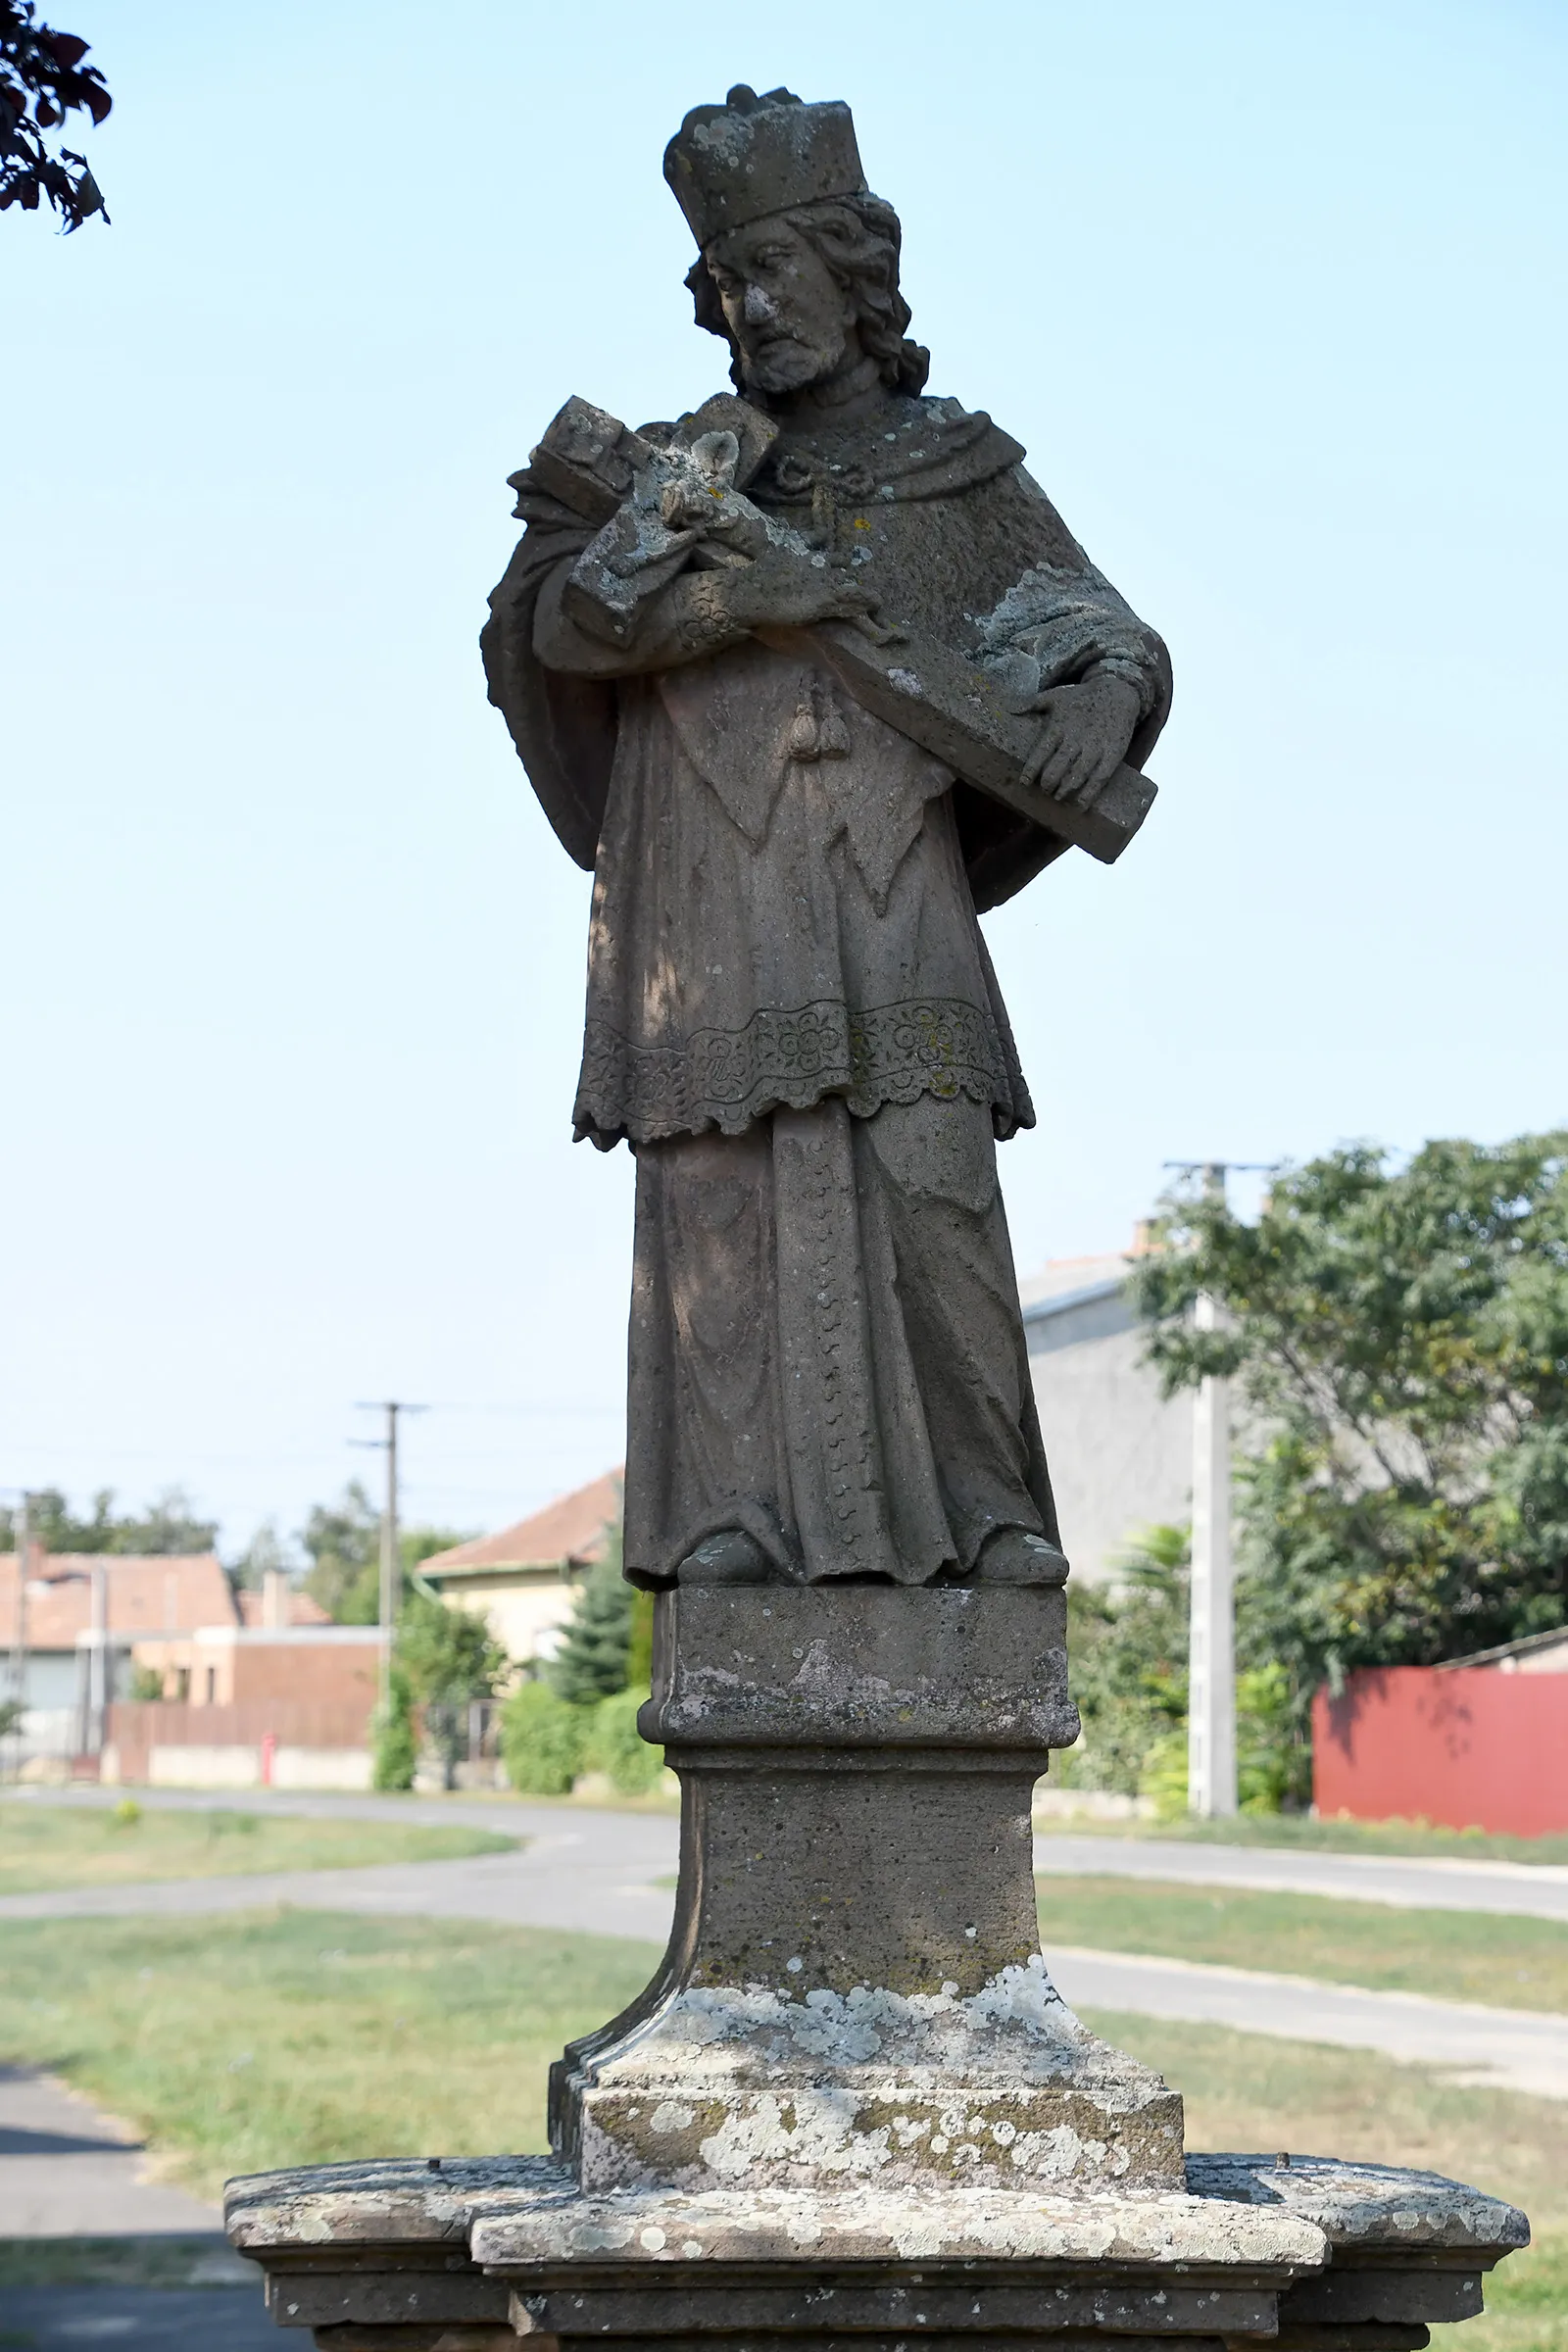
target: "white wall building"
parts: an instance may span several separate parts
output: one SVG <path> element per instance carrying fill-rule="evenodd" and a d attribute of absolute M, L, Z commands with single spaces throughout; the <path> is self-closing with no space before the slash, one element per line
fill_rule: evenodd
<path fill-rule="evenodd" d="M 1140 1231 L 1130 1251 L 1054 1262 L 1019 1286 L 1034 1387 L 1067 1555 L 1077 1576 L 1093 1583 L 1106 1578 L 1128 1541 L 1147 1525 L 1188 1522 L 1192 1509 L 1193 1405 L 1188 1393 L 1164 1399 L 1155 1374 L 1143 1360 L 1143 1331 L 1125 1293 L 1126 1278 L 1134 1256 L 1146 1246 Z"/>

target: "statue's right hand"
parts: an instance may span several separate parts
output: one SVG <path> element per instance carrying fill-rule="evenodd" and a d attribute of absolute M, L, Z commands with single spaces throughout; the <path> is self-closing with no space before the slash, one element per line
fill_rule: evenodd
<path fill-rule="evenodd" d="M 748 630 L 772 626 L 808 626 L 820 620 L 860 618 L 876 612 L 878 601 L 834 565 L 809 560 L 772 544 L 760 557 L 710 576 L 722 584 L 718 592 L 725 612 L 736 628 Z"/>

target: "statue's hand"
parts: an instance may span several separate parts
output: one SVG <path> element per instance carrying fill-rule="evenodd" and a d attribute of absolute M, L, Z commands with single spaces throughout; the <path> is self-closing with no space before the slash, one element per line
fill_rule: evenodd
<path fill-rule="evenodd" d="M 756 559 L 709 576 L 721 584 L 716 592 L 734 627 L 747 631 L 770 626 L 806 626 L 828 619 L 857 619 L 875 612 L 878 601 L 833 564 L 818 565 L 787 549 L 772 545 Z"/>
<path fill-rule="evenodd" d="M 1040 696 L 1035 708 L 1045 714 L 1045 723 L 1024 773 L 1026 782 L 1037 782 L 1054 797 L 1086 806 L 1124 759 L 1140 715 L 1140 699 L 1131 682 L 1114 673 L 1098 671 L 1079 684 L 1057 687 Z"/>

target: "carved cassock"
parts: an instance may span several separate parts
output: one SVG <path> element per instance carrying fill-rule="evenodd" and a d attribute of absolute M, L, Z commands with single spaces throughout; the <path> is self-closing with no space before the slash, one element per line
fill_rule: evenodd
<path fill-rule="evenodd" d="M 494 599 L 483 645 L 491 688 L 558 835 L 595 878 L 577 1137 L 634 1148 L 638 1169 L 625 1525 L 627 1573 L 657 1585 L 708 1535 L 741 1529 L 793 1580 L 873 1575 L 914 1585 L 971 1571 L 989 1535 L 1010 1526 L 1057 1540 L 996 1168 L 995 1143 L 1035 1120 L 976 911 L 1013 894 L 1059 850 L 1044 793 L 1038 826 L 955 781 L 954 771 L 854 701 L 804 634 L 791 652 L 728 630 L 704 605 L 700 574 L 649 605 L 642 632 L 612 647 L 584 628 L 570 583 L 593 530 L 524 472 L 516 509 L 529 527 Z M 747 494 L 875 594 L 883 611 L 972 656 L 1035 662 L 1046 685 L 1109 666 L 1136 687 L 1142 718 L 1128 758 L 1141 761 L 1161 725 L 1170 692 L 1163 648 L 1089 563 L 1021 464 L 1023 450 L 984 415 L 884 385 L 845 416 L 783 428 Z M 807 141 L 784 168 L 783 193 L 797 203 L 824 196 L 822 155 Z"/>

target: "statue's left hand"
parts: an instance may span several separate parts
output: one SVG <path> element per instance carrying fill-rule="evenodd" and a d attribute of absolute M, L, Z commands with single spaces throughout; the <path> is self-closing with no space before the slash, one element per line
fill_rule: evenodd
<path fill-rule="evenodd" d="M 1040 696 L 1036 707 L 1044 715 L 1043 729 L 1023 774 L 1025 782 L 1037 782 L 1054 797 L 1087 806 L 1124 759 L 1140 714 L 1140 699 L 1131 682 L 1114 673 L 1098 671 L 1079 684 L 1056 687 Z"/>

